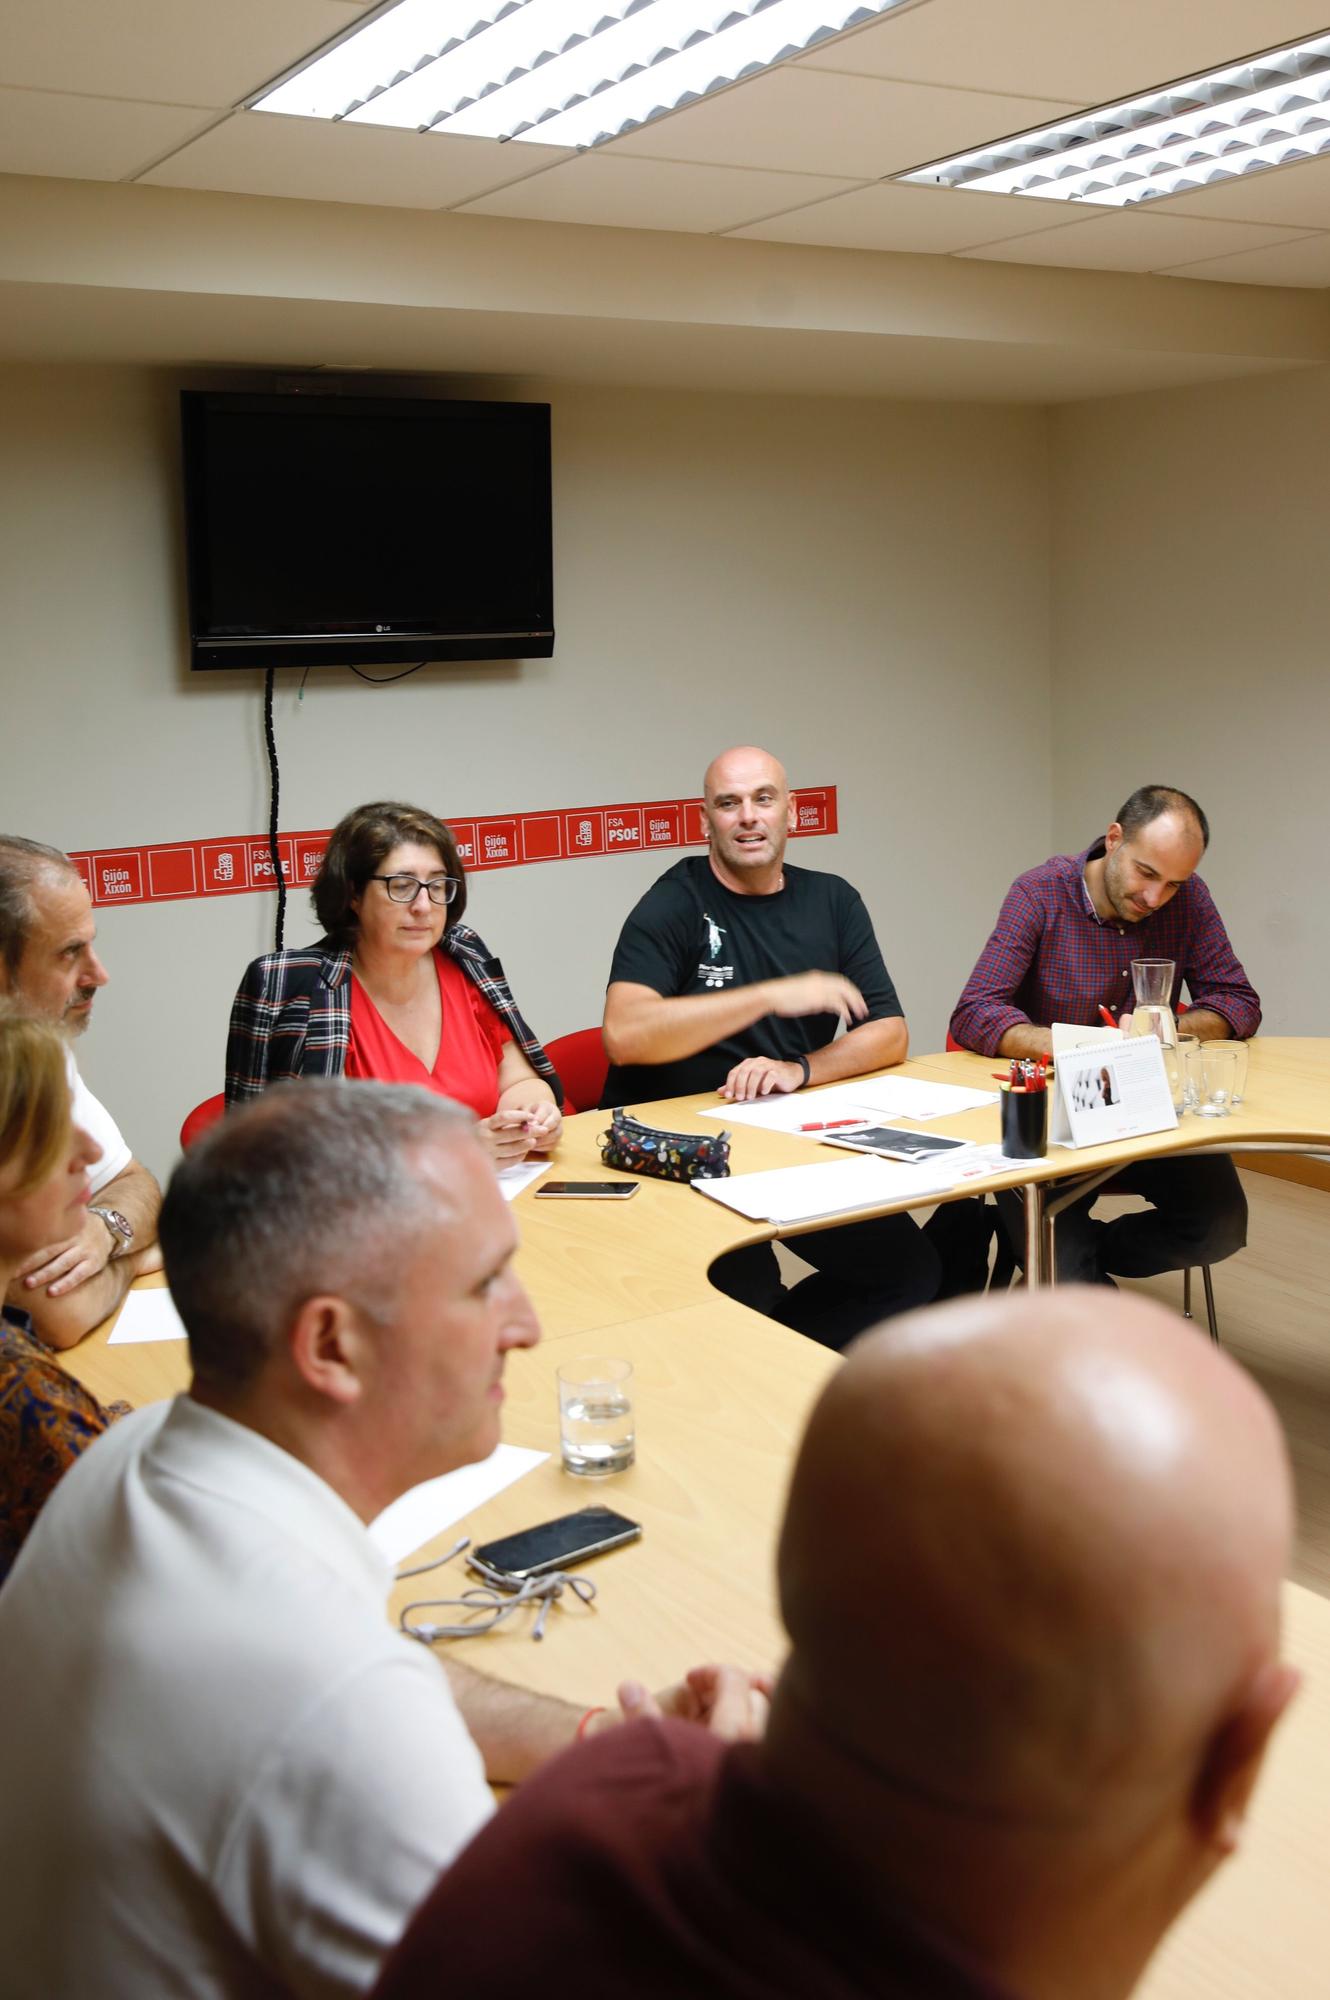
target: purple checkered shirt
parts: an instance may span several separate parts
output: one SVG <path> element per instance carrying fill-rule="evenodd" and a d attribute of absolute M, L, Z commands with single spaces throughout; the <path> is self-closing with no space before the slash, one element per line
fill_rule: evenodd
<path fill-rule="evenodd" d="M 1105 852 L 1102 839 L 1079 856 L 1055 856 L 1017 879 L 1005 898 L 994 929 L 953 1012 L 949 1032 L 961 1046 L 992 1057 L 1004 1034 L 1014 1026 L 1060 1022 L 1095 1025 L 1101 1003 L 1117 1014 L 1133 1005 L 1131 966 L 1136 958 L 1167 958 L 1175 961 L 1174 1010 L 1185 983 L 1191 1006 L 1219 1013 L 1237 1039 L 1256 1032 L 1261 1020 L 1260 1001 L 1235 954 L 1209 892 L 1200 876 L 1192 875 L 1161 910 L 1133 925 L 1097 917 L 1084 880 L 1085 865 Z"/>

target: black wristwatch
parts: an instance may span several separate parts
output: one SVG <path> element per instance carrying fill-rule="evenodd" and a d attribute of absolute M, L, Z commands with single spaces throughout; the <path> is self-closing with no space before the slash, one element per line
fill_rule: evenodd
<path fill-rule="evenodd" d="M 132 1248 L 134 1237 L 133 1226 L 123 1212 L 111 1207 L 89 1204 L 89 1212 L 98 1216 L 106 1226 L 113 1240 L 111 1259 L 124 1255 Z"/>
<path fill-rule="evenodd" d="M 804 1055 L 799 1054 L 790 1059 L 796 1062 L 801 1066 L 803 1074 L 801 1084 L 795 1088 L 805 1088 L 810 1082 L 811 1072 L 808 1058 Z"/>

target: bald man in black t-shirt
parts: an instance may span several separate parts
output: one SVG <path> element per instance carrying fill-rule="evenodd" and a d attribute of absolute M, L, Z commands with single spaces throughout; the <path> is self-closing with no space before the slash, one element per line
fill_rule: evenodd
<path fill-rule="evenodd" d="M 616 947 L 606 1001 L 603 1036 L 612 1061 L 603 1101 L 608 1107 L 708 1090 L 737 1103 L 852 1077 L 902 1061 L 908 1051 L 908 1029 L 861 897 L 842 878 L 787 865 L 783 857 L 797 814 L 784 769 L 768 752 L 751 746 L 726 750 L 708 767 L 702 792 L 710 852 L 679 861 L 649 890 L 629 916 Z M 894 1216 L 800 1237 L 798 1253 L 817 1273 L 786 1292 L 770 1245 L 753 1246 L 717 1262 L 710 1275 L 722 1291 L 836 1348 L 877 1320 L 933 1298 L 940 1280 L 936 1255 L 909 1216 Z"/>

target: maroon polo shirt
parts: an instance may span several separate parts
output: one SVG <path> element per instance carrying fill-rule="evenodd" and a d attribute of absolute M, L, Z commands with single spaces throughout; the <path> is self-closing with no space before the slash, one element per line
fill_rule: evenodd
<path fill-rule="evenodd" d="M 756 1746 L 728 1746 L 693 1724 L 640 1722 L 611 1730 L 565 1752 L 529 1780 L 442 1877 L 384 1967 L 372 2000 L 412 2000 L 566 1992 L 587 2000 L 859 2000 L 1012 2000 L 950 1946 L 883 1899 L 868 1870 L 814 1842 L 799 1806 L 767 1785 Z"/>

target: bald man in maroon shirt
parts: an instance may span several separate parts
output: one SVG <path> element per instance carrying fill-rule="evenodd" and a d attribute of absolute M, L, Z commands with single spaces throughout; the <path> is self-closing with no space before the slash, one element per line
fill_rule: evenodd
<path fill-rule="evenodd" d="M 567 1753 L 528 1782 L 451 1867 L 384 1968 L 375 2000 L 517 1995 L 550 1983 L 593 2000 L 1007 2000 L 1125 2000 L 1172 1921 L 1236 1845 L 1266 1745 L 1298 1682 L 1279 1659 L 1279 1601 L 1293 1518 L 1287 1462 L 1274 1413 L 1247 1375 L 1152 1302 L 1070 1288 L 950 1304 L 897 1320 L 859 1342 L 816 1406 L 796 1467 L 779 1554 L 780 1603 L 792 1643 L 763 1742 L 727 1747 L 684 1723 L 632 1722 Z"/>

